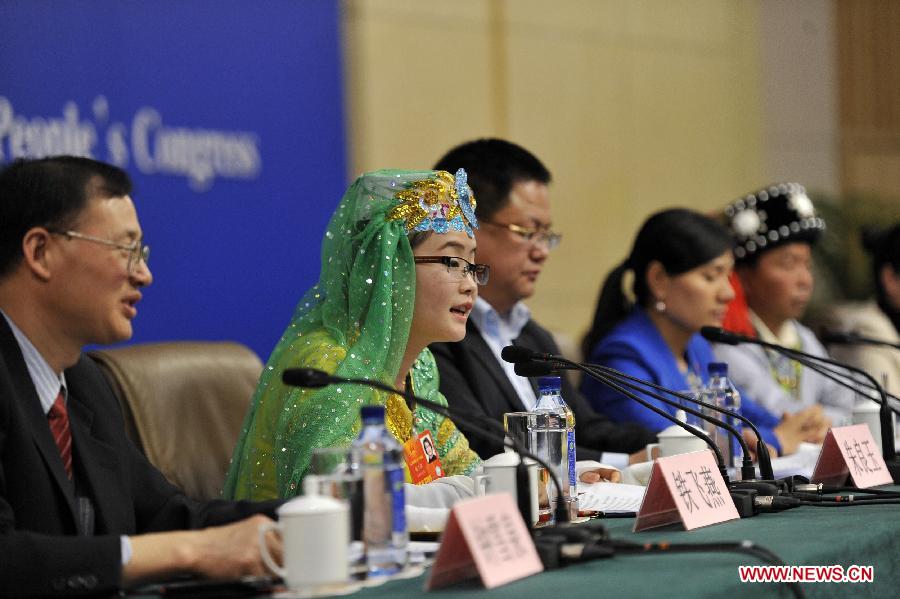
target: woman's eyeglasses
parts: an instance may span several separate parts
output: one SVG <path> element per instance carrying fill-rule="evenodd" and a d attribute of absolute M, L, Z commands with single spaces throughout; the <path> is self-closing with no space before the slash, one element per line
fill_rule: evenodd
<path fill-rule="evenodd" d="M 430 263 L 443 264 L 451 275 L 458 280 L 462 280 L 467 275 L 471 275 L 474 281 L 480 285 L 486 285 L 489 279 L 490 267 L 485 264 L 472 263 L 460 257 L 448 256 L 416 256 L 413 261 L 417 264 L 423 264 Z"/>

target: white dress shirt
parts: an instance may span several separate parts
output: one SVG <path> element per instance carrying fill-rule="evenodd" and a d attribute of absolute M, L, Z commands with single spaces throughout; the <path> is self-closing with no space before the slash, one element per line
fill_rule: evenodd
<path fill-rule="evenodd" d="M 505 316 L 499 314 L 484 298 L 478 297 L 474 305 L 470 317 L 494 355 L 526 409 L 527 412 L 533 410 L 537 404 L 538 398 L 528 378 L 515 374 L 514 365 L 503 360 L 501 354 L 503 348 L 511 345 L 531 318 L 531 312 L 523 302 L 517 302 Z M 601 459 L 604 464 L 621 469 L 627 468 L 629 461 L 628 453 L 603 452 Z M 576 441 L 577 439 L 577 421 L 576 423 Z"/>
<path fill-rule="evenodd" d="M 517 302 L 506 316 L 501 315 L 485 300 L 479 297 L 474 304 L 470 317 L 502 368 L 527 411 L 533 410 L 537 403 L 537 396 L 528 378 L 517 375 L 514 370 L 514 365 L 501 359 L 501 352 L 504 347 L 511 345 L 531 318 L 530 310 L 523 302 Z"/>

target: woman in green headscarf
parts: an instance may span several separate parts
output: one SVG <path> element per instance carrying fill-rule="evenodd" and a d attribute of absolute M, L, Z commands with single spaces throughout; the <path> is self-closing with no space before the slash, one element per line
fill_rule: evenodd
<path fill-rule="evenodd" d="M 417 405 L 412 412 L 402 398 L 353 385 L 334 385 L 319 389 L 301 389 L 284 386 L 280 379 L 284 368 L 309 366 L 345 378 L 367 378 L 410 390 L 421 397 L 446 405 L 446 400 L 438 390 L 438 371 L 427 345 L 437 341 L 457 341 L 465 337 L 466 321 L 477 294 L 476 282 L 486 283 L 489 268 L 474 263 L 475 198 L 466 184 L 466 174 L 461 168 L 455 176 L 443 171 L 379 171 L 362 175 L 348 189 L 331 219 L 322 244 L 320 280 L 302 298 L 291 321 L 265 367 L 234 452 L 223 493 L 226 498 L 259 500 L 297 495 L 314 447 L 348 446 L 360 430 L 359 408 L 363 405 L 385 405 L 387 429 L 402 443 L 429 429 L 446 475 L 470 474 L 481 462 L 451 421 Z"/>

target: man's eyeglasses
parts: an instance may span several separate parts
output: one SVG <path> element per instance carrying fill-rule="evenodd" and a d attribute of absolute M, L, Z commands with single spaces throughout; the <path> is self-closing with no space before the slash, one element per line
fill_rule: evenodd
<path fill-rule="evenodd" d="M 471 275 L 475 282 L 480 285 L 486 285 L 489 279 L 490 267 L 485 264 L 472 263 L 460 257 L 442 256 L 417 256 L 413 259 L 416 264 L 431 263 L 443 264 L 447 268 L 447 272 L 454 276 L 455 279 L 462 280 L 467 275 Z"/>
<path fill-rule="evenodd" d="M 556 248 L 560 243 L 562 238 L 562 234 L 556 233 L 548 228 L 530 228 L 508 223 L 497 223 L 481 219 L 480 223 L 491 225 L 509 230 L 517 235 L 525 241 L 532 243 L 546 245 L 548 250 Z"/>
<path fill-rule="evenodd" d="M 128 252 L 127 272 L 132 273 L 140 261 L 147 263 L 150 252 L 150 247 L 141 241 L 135 241 L 134 243 L 127 245 L 70 230 L 60 230 L 48 229 L 51 233 L 64 236 L 68 238 L 73 238 L 97 243 L 122 250 Z"/>

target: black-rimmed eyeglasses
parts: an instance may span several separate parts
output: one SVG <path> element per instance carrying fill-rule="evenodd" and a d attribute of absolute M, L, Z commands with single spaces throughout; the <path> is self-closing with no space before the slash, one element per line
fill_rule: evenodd
<path fill-rule="evenodd" d="M 414 260 L 416 264 L 432 263 L 443 264 L 451 275 L 458 280 L 462 280 L 467 274 L 472 276 L 473 280 L 480 285 L 486 285 L 489 279 L 490 267 L 485 264 L 472 263 L 460 257 L 448 256 L 416 256 Z"/>
<path fill-rule="evenodd" d="M 131 244 L 123 244 L 110 240 L 93 236 L 70 230 L 63 230 L 47 229 L 51 233 L 64 236 L 68 238 L 79 239 L 104 245 L 128 252 L 127 272 L 132 273 L 137 266 L 139 262 L 147 263 L 150 252 L 150 247 L 141 241 L 136 241 Z"/>

